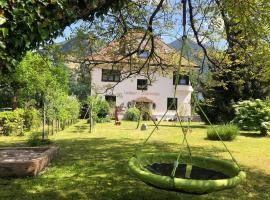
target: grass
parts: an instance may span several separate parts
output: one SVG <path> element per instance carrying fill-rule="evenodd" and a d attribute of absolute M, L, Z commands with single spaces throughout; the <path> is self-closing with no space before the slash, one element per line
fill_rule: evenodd
<path fill-rule="evenodd" d="M 111 123 L 97 124 L 93 133 L 88 133 L 88 127 L 84 120 L 79 123 L 51 137 L 54 142 L 60 146 L 59 154 L 52 164 L 38 177 L 32 177 L 17 179 L 0 179 L 0 200 L 19 200 L 23 199 L 32 200 L 77 200 L 84 199 L 107 200 L 165 200 L 198 199 L 266 199 L 270 199 L 270 137 L 252 137 L 241 135 L 236 138 L 233 142 L 225 142 L 241 166 L 247 173 L 247 182 L 232 189 L 199 196 L 161 190 L 148 186 L 139 180 L 134 178 L 128 173 L 127 164 L 130 157 L 134 154 L 135 150 L 154 126 L 150 126 L 147 131 L 135 130 L 136 122 L 123 122 L 121 126 L 115 126 Z M 194 154 L 219 157 L 225 159 L 229 159 L 228 154 L 220 142 L 206 140 L 206 126 L 199 123 L 192 123 L 193 131 L 188 136 L 188 140 Z M 161 125 L 160 129 L 151 138 L 149 142 L 146 146 L 146 150 L 157 151 L 155 152 L 165 151 L 176 152 L 183 137 L 179 133 L 179 128 L 168 122 Z M 0 146 L 24 146 L 27 136 L 21 137 L 6 137 L 2 136 L 0 139 Z"/>
<path fill-rule="evenodd" d="M 231 141 L 235 139 L 239 133 L 239 128 L 235 125 L 229 124 L 225 124 L 227 125 L 221 125 L 213 127 L 208 127 L 207 132 L 207 138 L 211 140 L 219 140 L 219 136 L 223 141 Z M 217 134 L 218 132 L 218 136 Z"/>

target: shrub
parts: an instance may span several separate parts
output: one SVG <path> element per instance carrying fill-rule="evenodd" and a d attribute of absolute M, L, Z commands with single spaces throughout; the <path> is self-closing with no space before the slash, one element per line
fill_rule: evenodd
<path fill-rule="evenodd" d="M 24 125 L 25 129 L 30 130 L 32 130 L 34 128 L 38 128 L 40 125 L 41 120 L 40 118 L 40 114 L 38 110 L 32 107 L 29 108 L 24 110 L 23 119 L 24 117 Z"/>
<path fill-rule="evenodd" d="M 270 105 L 269 101 L 264 101 L 257 99 L 256 100 L 250 101 L 251 100 L 243 101 L 238 103 L 234 106 L 235 110 L 236 116 L 233 120 L 233 122 L 237 124 L 241 129 L 246 130 L 258 130 L 260 131 L 262 135 L 266 135 L 270 127 Z"/>
<path fill-rule="evenodd" d="M 31 133 L 31 134 L 28 139 L 27 142 L 28 145 L 33 147 L 36 146 L 47 145 L 52 144 L 52 141 L 48 139 L 46 139 L 42 140 L 42 134 L 38 132 L 35 132 Z"/>
<path fill-rule="evenodd" d="M 99 118 L 106 118 L 108 115 L 110 110 L 110 106 L 108 102 L 104 100 L 100 99 L 98 99 L 96 104 L 97 116 Z"/>
<path fill-rule="evenodd" d="M 2 128 L 2 134 L 6 135 L 10 135 L 12 133 L 18 134 L 22 134 L 23 132 L 23 121 L 24 121 L 23 117 L 23 113 L 24 113 L 23 109 L 17 109 L 13 111 L 10 111 L 0 112 L 0 125 Z"/>
<path fill-rule="evenodd" d="M 130 121 L 138 121 L 140 117 L 140 110 L 138 108 L 134 107 L 133 108 L 129 108 L 125 113 L 124 119 Z"/>
<path fill-rule="evenodd" d="M 108 117 L 104 117 L 106 118 L 98 118 L 96 119 L 96 123 L 102 123 L 109 122 L 112 120 Z"/>
<path fill-rule="evenodd" d="M 92 106 L 92 119 L 96 122 L 100 123 L 108 121 L 108 117 L 110 109 L 110 106 L 108 102 L 100 98 L 96 98 L 92 96 L 89 96 L 88 98 L 88 102 L 89 106 Z"/>
<path fill-rule="evenodd" d="M 227 141 L 229 141 L 234 140 L 239 133 L 239 128 L 235 125 L 229 124 L 227 125 L 222 125 L 213 127 L 209 127 L 207 130 L 207 138 L 211 140 L 220 140 L 217 134 L 218 133 L 222 140 Z"/>

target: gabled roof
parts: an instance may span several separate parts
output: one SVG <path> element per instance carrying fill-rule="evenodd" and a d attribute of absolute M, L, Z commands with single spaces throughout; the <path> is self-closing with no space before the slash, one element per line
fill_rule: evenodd
<path fill-rule="evenodd" d="M 113 41 L 106 47 L 101 50 L 95 54 L 89 56 L 88 59 L 90 62 L 99 63 L 131 63 L 129 62 L 136 63 L 141 63 L 145 62 L 146 58 L 140 58 L 137 56 L 138 50 L 150 51 L 152 46 L 151 43 L 150 35 L 148 34 L 145 35 L 145 32 L 136 30 L 131 30 L 123 37 L 119 39 Z M 176 66 L 179 64 L 180 53 L 166 44 L 159 38 L 156 36 L 154 36 L 154 55 L 150 58 L 149 65 L 157 65 Z M 182 57 L 181 64 L 183 66 L 189 66 L 188 60 Z M 198 65 L 194 63 L 190 62 L 190 66 L 194 67 L 198 67 Z M 144 41 L 142 42 L 142 37 L 145 37 Z M 142 44 L 139 50 L 138 47 Z"/>

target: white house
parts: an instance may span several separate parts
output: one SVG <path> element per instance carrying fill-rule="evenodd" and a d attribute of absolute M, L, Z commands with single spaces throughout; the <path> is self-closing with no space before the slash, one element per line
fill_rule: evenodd
<path fill-rule="evenodd" d="M 156 58 L 151 54 L 151 59 L 147 60 L 151 49 L 150 45 L 146 43 L 136 53 L 126 57 L 124 56 L 133 51 L 135 47 L 137 48 L 144 34 L 139 32 L 129 32 L 128 36 L 113 42 L 108 46 L 88 59 L 97 66 L 92 69 L 92 82 L 93 94 L 97 94 L 108 101 L 113 102 L 116 106 L 120 106 L 123 110 L 120 114 L 120 118 L 124 116 L 124 112 L 131 106 L 140 104 L 148 107 L 151 112 L 153 118 L 158 119 L 168 110 L 164 120 L 174 119 L 177 110 L 181 116 L 191 116 L 191 94 L 193 89 L 186 71 L 191 68 L 197 70 L 198 66 L 193 63 L 189 63 L 182 57 L 180 79 L 176 87 L 176 97 L 177 107 L 172 106 L 176 81 L 176 70 L 179 63 L 179 53 L 172 49 L 158 38 L 155 36 L 155 54 L 158 54 Z M 140 71 L 140 67 L 145 64 L 146 67 Z M 136 75 L 136 71 L 141 73 Z M 123 51 L 123 42 L 125 45 Z"/>

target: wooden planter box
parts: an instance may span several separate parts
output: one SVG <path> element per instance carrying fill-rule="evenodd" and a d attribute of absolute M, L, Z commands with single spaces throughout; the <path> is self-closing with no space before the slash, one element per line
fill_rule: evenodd
<path fill-rule="evenodd" d="M 53 146 L 55 147 L 18 147 L 0 148 L 0 177 L 16 177 L 35 176 L 39 174 L 51 161 L 55 156 L 58 150 L 58 147 Z"/>

